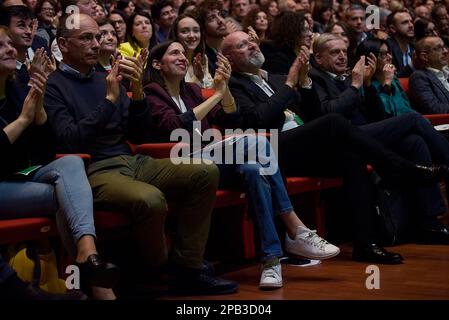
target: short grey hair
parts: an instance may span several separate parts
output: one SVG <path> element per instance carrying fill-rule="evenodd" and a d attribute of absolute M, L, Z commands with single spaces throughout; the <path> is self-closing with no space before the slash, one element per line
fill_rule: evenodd
<path fill-rule="evenodd" d="M 344 39 L 340 36 L 329 33 L 323 33 L 314 40 L 313 45 L 313 52 L 314 54 L 321 53 L 325 50 L 329 41 L 333 41 L 338 40 L 344 41 Z"/>

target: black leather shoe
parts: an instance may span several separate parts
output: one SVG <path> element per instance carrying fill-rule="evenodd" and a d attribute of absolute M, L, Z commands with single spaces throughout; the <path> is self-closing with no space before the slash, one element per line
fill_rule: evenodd
<path fill-rule="evenodd" d="M 205 273 L 213 276 L 215 273 L 214 266 L 211 262 L 204 260 L 203 259 L 202 270 Z"/>
<path fill-rule="evenodd" d="M 211 274 L 210 270 L 198 269 L 185 268 L 186 267 L 177 268 L 177 271 L 170 274 L 169 277 L 169 291 L 171 294 L 182 295 L 213 295 L 230 294 L 238 291 L 238 284 L 234 281 L 226 280 Z"/>
<path fill-rule="evenodd" d="M 355 246 L 353 250 L 353 260 L 365 262 L 371 262 L 383 264 L 398 264 L 402 263 L 403 258 L 400 254 L 396 253 L 392 253 L 387 251 L 382 247 L 381 247 L 376 244 L 371 244 L 366 246 Z"/>
<path fill-rule="evenodd" d="M 88 257 L 86 262 L 79 264 L 77 264 L 80 269 L 81 282 L 86 285 L 91 286 L 96 286 L 106 288 L 113 288 L 117 284 L 119 277 L 119 268 L 113 264 L 102 260 L 97 254 L 93 254 Z"/>
<path fill-rule="evenodd" d="M 435 222 L 434 224 L 423 226 L 418 234 L 417 242 L 421 244 L 449 244 L 449 230 L 446 226 L 439 222 Z"/>

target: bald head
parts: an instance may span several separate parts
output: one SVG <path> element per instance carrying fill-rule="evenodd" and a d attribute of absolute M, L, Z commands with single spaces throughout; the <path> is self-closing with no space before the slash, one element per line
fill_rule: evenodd
<path fill-rule="evenodd" d="M 247 35 L 245 32 L 241 31 L 237 31 L 229 34 L 225 37 L 221 45 L 221 50 L 222 52 L 225 56 L 229 54 L 233 47 L 239 40 L 241 37 Z"/>
<path fill-rule="evenodd" d="M 229 34 L 224 39 L 221 46 L 222 53 L 230 60 L 233 71 L 258 74 L 261 67 L 264 63 L 265 59 L 257 43 L 247 33 L 240 31 Z"/>
<path fill-rule="evenodd" d="M 98 26 L 94 19 L 90 16 L 86 14 L 81 13 L 79 14 L 72 14 L 63 16 L 59 24 L 57 31 L 57 38 L 62 37 L 67 37 L 71 36 L 75 34 L 88 25 L 94 26 L 92 25 L 94 24 Z"/>
<path fill-rule="evenodd" d="M 448 50 L 445 45 L 443 41 L 440 37 L 425 37 L 417 42 L 415 50 L 417 60 L 420 67 L 429 67 L 441 70 L 448 64 Z"/>

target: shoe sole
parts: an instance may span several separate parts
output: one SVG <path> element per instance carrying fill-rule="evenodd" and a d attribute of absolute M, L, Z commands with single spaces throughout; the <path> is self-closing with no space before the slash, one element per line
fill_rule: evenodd
<path fill-rule="evenodd" d="M 294 255 L 307 258 L 307 259 L 320 260 L 324 260 L 332 258 L 336 256 L 340 253 L 340 249 L 334 253 L 330 254 L 326 256 L 315 256 L 302 253 L 299 253 L 291 252 L 286 249 L 286 252 L 292 255 Z"/>
<path fill-rule="evenodd" d="M 353 257 L 352 259 L 355 261 L 369 263 L 383 264 L 390 265 L 394 265 L 401 264 L 403 263 L 403 259 L 399 259 L 388 261 L 375 261 L 370 259 L 356 258 Z"/>
<path fill-rule="evenodd" d="M 270 284 L 262 285 L 264 284 L 259 284 L 259 289 L 267 291 L 271 290 L 275 290 L 283 287 L 283 284 Z"/>

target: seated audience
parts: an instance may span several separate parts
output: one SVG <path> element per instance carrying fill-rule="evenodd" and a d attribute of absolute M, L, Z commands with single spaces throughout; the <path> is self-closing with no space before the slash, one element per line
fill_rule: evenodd
<path fill-rule="evenodd" d="M 307 52 L 303 49 L 293 64 L 287 76 L 278 76 L 270 74 L 261 69 L 264 57 L 256 43 L 252 42 L 248 34 L 241 32 L 237 32 L 226 36 L 221 49 L 230 61 L 233 71 L 229 86 L 242 114 L 241 124 L 242 128 L 267 129 L 271 128 L 280 130 L 279 139 L 280 165 L 287 176 L 343 176 L 346 199 L 351 211 L 354 223 L 354 245 L 353 256 L 355 260 L 392 264 L 402 263 L 402 256 L 387 251 L 379 245 L 375 222 L 375 213 L 367 169 L 363 159 L 369 160 L 382 176 L 409 180 L 409 174 L 397 176 L 399 172 L 409 171 L 415 178 L 416 165 L 411 165 L 405 160 L 386 149 L 377 141 L 355 127 L 349 125 L 348 121 L 339 115 L 326 116 L 303 125 L 297 122 L 297 114 L 307 102 L 294 88 L 309 82 L 306 74 L 308 57 Z"/>
<path fill-rule="evenodd" d="M 285 247 L 287 252 L 313 259 L 327 259 L 335 256 L 339 253 L 339 249 L 318 236 L 316 232 L 308 229 L 296 214 L 290 201 L 272 149 L 264 137 L 248 136 L 236 142 L 235 150 L 243 150 L 246 162 L 242 164 L 235 163 L 238 155 L 234 154 L 233 160 L 234 164 L 221 163 L 217 164 L 220 171 L 221 187 L 229 186 L 229 182 L 234 180 L 243 181 L 244 189 L 248 195 L 253 219 L 259 231 L 263 266 L 259 284 L 260 289 L 275 289 L 283 286 L 281 265 L 279 259 L 283 256 L 281 243 L 277 234 L 274 220 L 275 214 L 279 216 L 287 228 L 286 243 Z M 203 100 L 200 89 L 197 85 L 184 82 L 187 65 L 186 53 L 181 43 L 170 41 L 156 47 L 150 52 L 149 83 L 145 88 L 148 103 L 152 106 L 153 120 L 160 140 L 167 142 L 173 130 L 183 128 L 192 133 L 194 121 L 201 121 L 201 130 L 209 129 L 214 123 L 227 128 L 237 110 L 234 99 L 230 93 L 227 85 L 231 72 L 229 63 L 223 55 L 218 55 L 218 64 L 215 76 L 215 94 L 207 100 Z M 263 165 L 255 159 L 248 159 L 248 153 L 252 154 L 250 149 L 255 153 L 261 150 L 269 150 L 270 160 L 276 167 L 275 173 L 263 173 Z"/>
<path fill-rule="evenodd" d="M 341 114 L 362 130 L 388 147 L 404 157 L 422 165 L 430 166 L 434 162 L 441 164 L 449 165 L 449 142 L 433 128 L 427 120 L 417 113 L 407 113 L 388 119 L 384 119 L 384 109 L 377 92 L 372 83 L 372 78 L 375 74 L 377 63 L 377 57 L 372 53 L 367 57 L 368 65 L 365 64 L 365 56 L 362 55 L 349 76 L 345 74 L 347 65 L 346 47 L 343 40 L 330 34 L 323 34 L 314 41 L 314 56 L 317 67 L 312 70 L 311 75 L 314 89 L 318 97 L 318 106 L 323 114 L 334 113 Z M 437 217 L 447 212 L 440 191 L 438 183 L 433 185 L 416 187 L 413 192 L 420 215 L 419 227 L 417 231 L 417 237 L 426 238 L 427 242 L 444 243 L 449 243 L 449 229 L 437 221 Z"/>
<path fill-rule="evenodd" d="M 142 155 L 132 155 L 128 140 L 135 144 L 142 141 L 151 121 L 151 111 L 145 100 L 142 85 L 143 61 L 142 57 L 126 57 L 115 62 L 110 73 L 95 72 L 94 67 L 98 62 L 101 34 L 96 22 L 89 15 L 79 14 L 80 29 L 67 29 L 64 18 L 59 26 L 57 40 L 64 58 L 58 69 L 50 75 L 45 95 L 45 106 L 56 140 L 59 151 L 73 153 L 89 153 L 93 159 L 87 171 L 96 205 L 121 211 L 130 217 L 139 252 L 143 260 L 143 269 L 156 274 L 169 263 L 169 288 L 171 292 L 190 294 L 220 294 L 236 292 L 238 285 L 234 282 L 221 279 L 215 276 L 211 270 L 203 267 L 203 257 L 209 232 L 211 215 L 219 178 L 218 170 L 214 164 L 173 164 L 170 159 L 155 159 Z M 177 201 L 174 212 L 177 222 L 177 231 L 174 238 L 170 259 L 165 236 L 165 225 L 168 201 Z M 132 98 L 131 102 L 120 84 L 122 79 L 130 80 Z"/>
<path fill-rule="evenodd" d="M 115 299 L 112 289 L 118 280 L 118 268 L 112 264 L 102 260 L 99 256 L 95 244 L 95 228 L 93 218 L 93 209 L 92 192 L 86 176 L 83 161 L 78 157 L 69 155 L 54 161 L 55 154 L 53 149 L 52 138 L 46 112 L 43 107 L 43 98 L 47 77 L 44 71 L 46 63 L 30 77 L 31 88 L 22 106 L 18 107 L 10 103 L 8 99 L 7 83 L 14 72 L 16 62 L 17 52 L 5 27 L 0 27 L 0 143 L 3 155 L 0 161 L 0 219 L 8 219 L 23 218 L 43 215 L 55 216 L 64 245 L 79 266 L 81 273 L 81 280 L 84 285 L 92 287 L 92 294 L 94 299 Z M 21 287 L 23 295 L 32 290 Z M 18 174 L 23 170 L 30 171 L 28 175 Z M 40 296 L 44 296 L 36 292 Z"/>

